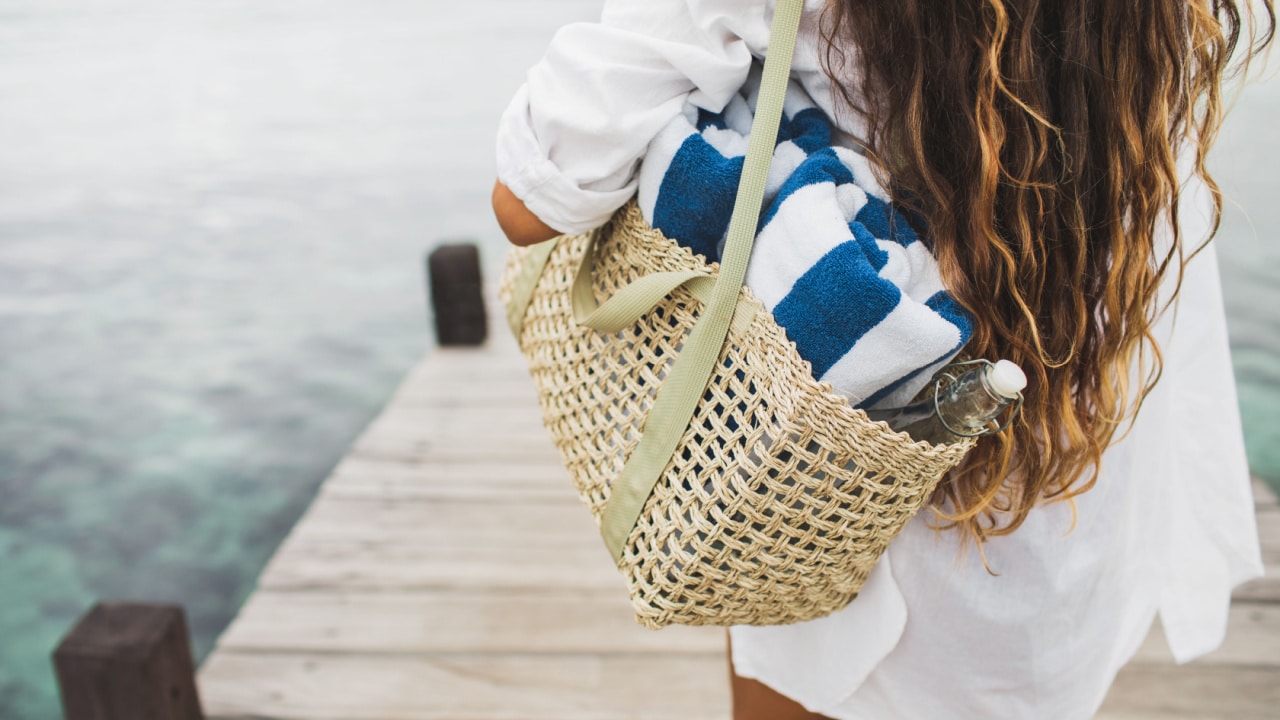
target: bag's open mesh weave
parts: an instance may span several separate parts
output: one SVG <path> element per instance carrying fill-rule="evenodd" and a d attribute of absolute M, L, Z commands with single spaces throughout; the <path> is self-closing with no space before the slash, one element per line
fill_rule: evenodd
<path fill-rule="evenodd" d="M 940 477 L 963 457 L 974 441 L 931 447 L 872 421 L 816 379 L 770 314 L 761 307 L 744 332 L 731 331 L 702 401 L 628 539 L 619 567 L 627 579 L 639 622 L 654 629 L 672 623 L 696 625 L 783 624 L 821 617 L 850 603 L 889 542 L 929 498 Z M 543 416 L 581 497 L 599 522 L 613 482 L 637 443 L 649 408 L 701 305 L 690 293 L 680 288 L 629 330 L 609 336 L 574 322 L 571 297 L 574 274 L 591 235 L 562 238 L 547 263 L 526 313 L 520 343 L 539 393 Z M 632 202 L 598 232 L 593 289 L 600 302 L 639 276 L 655 272 L 706 268 L 702 259 L 650 227 Z M 509 260 L 500 291 L 505 304 L 526 251 L 516 249 Z M 744 287 L 740 301 L 760 305 Z"/>

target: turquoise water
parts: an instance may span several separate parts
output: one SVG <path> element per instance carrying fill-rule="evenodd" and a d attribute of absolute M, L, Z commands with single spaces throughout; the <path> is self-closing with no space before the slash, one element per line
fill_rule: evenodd
<path fill-rule="evenodd" d="M 0 720 L 51 720 L 60 717 L 48 657 L 58 639 L 95 598 L 178 602 L 185 606 L 202 657 L 251 588 L 266 559 L 309 502 L 315 487 L 429 344 L 422 268 L 424 251 L 444 238 L 475 237 L 489 245 L 490 269 L 500 243 L 487 211 L 496 118 L 557 25 L 595 12 L 596 2 L 494 1 L 443 4 L 406 0 L 0 0 L 0 330 Z"/>
<path fill-rule="evenodd" d="M 1219 235 L 1219 248 L 1232 352 L 1251 468 L 1280 493 L 1280 202 L 1280 135 L 1274 126 L 1280 115 L 1280 71 L 1273 69 L 1258 81 L 1246 86 L 1226 123 L 1212 164 L 1228 198 Z"/>
<path fill-rule="evenodd" d="M 422 253 L 441 238 L 475 237 L 484 244 L 490 271 L 502 244 L 487 214 L 494 123 L 511 92 L 558 24 L 596 12 L 593 0 L 477 0 L 449 5 L 408 0 L 75 0 L 0 0 L 0 295 L 0 719 L 53 720 L 59 716 L 47 657 L 59 637 L 95 598 L 179 602 L 187 609 L 201 657 L 251 588 L 263 564 L 311 498 L 315 487 L 430 342 L 424 308 Z M 1273 79 L 1246 93 L 1223 139 L 1218 166 L 1228 190 L 1246 211 L 1230 208 L 1221 242 L 1242 402 L 1255 469 L 1280 480 L 1280 321 L 1277 184 L 1280 140 L 1269 125 L 1280 112 L 1280 84 Z"/>

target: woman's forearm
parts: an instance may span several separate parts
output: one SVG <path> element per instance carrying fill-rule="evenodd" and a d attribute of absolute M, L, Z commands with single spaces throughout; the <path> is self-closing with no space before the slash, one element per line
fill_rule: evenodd
<path fill-rule="evenodd" d="M 495 183 L 492 195 L 492 206 L 498 223 L 510 242 L 518 246 L 527 246 L 548 240 L 562 233 L 542 222 L 533 212 L 500 181 Z"/>

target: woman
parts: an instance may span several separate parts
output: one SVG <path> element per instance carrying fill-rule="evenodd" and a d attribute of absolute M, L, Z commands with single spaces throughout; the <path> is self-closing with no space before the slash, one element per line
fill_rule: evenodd
<path fill-rule="evenodd" d="M 948 289 L 977 319 L 966 353 L 1020 363 L 1031 380 L 1021 414 L 1010 431 L 982 443 L 941 486 L 932 505 L 896 539 L 853 605 L 829 617 L 793 626 L 731 629 L 735 718 L 1091 718 L 1120 666 L 1135 652 L 1158 613 L 1175 657 L 1186 661 L 1221 643 L 1232 586 L 1262 573 L 1230 368 L 1214 249 L 1204 244 L 1216 227 L 1222 200 L 1203 163 L 1221 120 L 1221 87 L 1232 60 L 1271 41 L 1275 13 L 1267 0 L 1256 28 L 1249 9 L 1231 1 L 1061 0 L 812 0 L 806 4 L 792 75 L 850 139 L 878 163 L 896 197 L 923 216 Z M 767 49 L 772 3 L 720 0 L 614 0 L 606 3 L 601 23 L 564 27 L 503 118 L 493 208 L 511 242 L 522 245 L 597 226 L 635 193 L 635 167 L 651 137 L 688 102 L 719 112 Z"/>

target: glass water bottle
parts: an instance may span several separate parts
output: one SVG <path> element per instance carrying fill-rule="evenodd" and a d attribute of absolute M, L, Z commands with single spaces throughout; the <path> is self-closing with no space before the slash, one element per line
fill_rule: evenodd
<path fill-rule="evenodd" d="M 962 370 L 961 374 L 946 373 L 953 380 L 948 384 L 934 383 L 935 391 L 919 402 L 900 408 L 867 412 L 871 419 L 884 421 L 895 431 L 907 433 L 914 439 L 932 444 L 952 443 L 963 437 L 972 437 L 1000 430 L 992 425 L 1011 404 L 1021 404 L 1021 391 L 1026 387 L 1026 377 L 1019 366 L 1007 359 L 992 363 L 985 359 L 951 365 L 950 370 Z"/>

